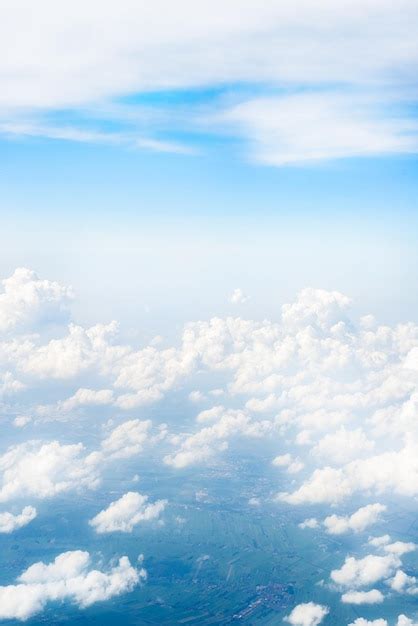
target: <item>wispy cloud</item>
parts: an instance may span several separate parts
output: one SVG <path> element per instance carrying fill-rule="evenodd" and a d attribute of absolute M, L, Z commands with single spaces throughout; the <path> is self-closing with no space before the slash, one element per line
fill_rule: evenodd
<path fill-rule="evenodd" d="M 302 0 L 287 2 L 242 0 L 225 3 L 218 0 L 195 3 L 181 0 L 170 6 L 163 0 L 148 4 L 125 1 L 104 4 L 94 0 L 55 4 L 50 0 L 40 0 L 35 8 L 25 2 L 3 4 L 0 13 L 0 112 L 4 133 L 43 136 L 56 139 L 124 145 L 166 152 L 190 153 L 196 151 L 172 135 L 180 123 L 181 136 L 198 131 L 203 108 L 209 117 L 224 109 L 226 104 L 209 96 L 198 104 L 183 99 L 187 114 L 178 119 L 178 108 L 169 97 L 177 89 L 186 94 L 192 90 L 226 86 L 238 99 L 243 84 L 248 92 L 245 100 L 225 108 L 224 121 L 231 123 L 226 132 L 234 132 L 253 143 L 252 155 L 261 163 L 279 165 L 355 156 L 417 152 L 415 115 L 403 105 L 405 93 L 415 89 L 418 64 L 417 24 L 418 6 L 414 0 L 404 0 L 396 6 L 388 0 L 352 0 L 348 3 Z M 111 131 L 102 124 L 104 111 L 110 121 L 120 120 L 119 102 L 128 95 L 158 93 L 158 101 L 164 105 L 162 130 L 159 106 L 125 105 L 123 115 L 132 126 L 120 132 Z M 15 124 L 17 119 L 39 119 L 44 112 L 68 112 L 64 123 Z M 91 120 L 87 128 L 73 123 L 80 111 L 89 109 Z M 385 99 L 389 89 L 403 114 L 394 116 Z M 284 88 L 295 95 L 272 97 L 271 93 Z M 324 93 L 317 93 L 325 85 L 339 85 Z M 372 89 L 373 99 L 362 95 Z M 212 127 L 212 132 L 219 132 L 220 127 Z"/>
<path fill-rule="evenodd" d="M 38 137 L 75 142 L 114 145 L 118 145 L 122 146 L 159 152 L 183 154 L 196 154 L 197 151 L 192 147 L 176 142 L 171 141 L 139 136 L 132 132 L 107 132 L 95 131 L 69 126 L 55 126 L 44 124 L 6 122 L 0 125 L 0 133 L 6 136 L 15 136 Z"/>

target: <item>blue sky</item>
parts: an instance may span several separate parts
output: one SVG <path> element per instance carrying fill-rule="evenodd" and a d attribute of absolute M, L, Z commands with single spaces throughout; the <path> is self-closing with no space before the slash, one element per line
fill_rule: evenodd
<path fill-rule="evenodd" d="M 247 161 L 244 147 L 227 138 L 217 145 L 201 143 L 199 155 L 180 155 L 52 139 L 20 137 L 1 140 L 2 169 L 0 173 L 3 223 L 0 259 L 5 274 L 20 265 L 32 267 L 75 286 L 85 309 L 78 311 L 81 320 L 93 322 L 98 313 L 103 320 L 117 318 L 133 326 L 139 318 L 144 327 L 166 325 L 167 317 L 180 322 L 226 310 L 228 294 L 238 285 L 254 297 L 246 306 L 249 315 L 275 317 L 280 304 L 306 285 L 340 289 L 390 321 L 414 317 L 418 298 L 410 287 L 418 280 L 417 245 L 417 158 L 413 155 L 350 158 L 311 165 L 273 167 Z M 115 299 L 109 290 L 120 292 L 121 300 Z M 159 322 L 152 324 L 148 308 Z M 130 298 L 121 298 L 128 290 Z M 168 312 L 166 296 L 171 303 Z"/>
<path fill-rule="evenodd" d="M 306 0 L 289 3 L 265 2 L 262 7 L 249 0 L 229 4 L 181 1 L 169 7 L 159 1 L 150 7 L 130 2 L 103 7 L 95 1 L 59 7 L 49 0 L 43 0 L 35 9 L 23 1 L 4 5 L 2 43 L 6 48 L 0 65 L 3 87 L 0 102 L 0 172 L 2 229 L 0 261 L 4 274 L 21 264 L 43 272 L 50 267 L 85 296 L 91 289 L 92 276 L 99 294 L 79 313 L 84 320 L 94 309 L 109 317 L 125 317 L 129 324 L 146 307 L 167 316 L 164 292 L 170 293 L 170 314 L 179 321 L 225 307 L 226 294 L 238 287 L 254 292 L 248 312 L 254 315 L 274 314 L 277 305 L 306 285 L 345 289 L 356 299 L 363 298 L 383 316 L 392 321 L 414 309 L 416 301 L 412 287 L 417 279 L 416 239 L 418 139 L 416 81 L 418 57 L 415 28 L 417 13 L 415 2 L 405 0 L 399 9 L 387 0 L 378 3 L 353 0 L 347 8 L 326 0 L 316 5 Z M 134 294 L 123 307 L 112 297 L 104 298 L 110 280 L 124 292 L 135 284 Z"/>

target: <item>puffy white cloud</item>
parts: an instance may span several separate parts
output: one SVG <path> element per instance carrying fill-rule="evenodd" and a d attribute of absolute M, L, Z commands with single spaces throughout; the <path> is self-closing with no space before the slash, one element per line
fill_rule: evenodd
<path fill-rule="evenodd" d="M 381 514 L 386 510 L 387 506 L 377 503 L 375 504 L 371 504 L 360 508 L 350 516 L 341 516 L 333 515 L 326 517 L 323 523 L 329 534 L 338 535 L 351 531 L 356 532 L 361 532 L 378 521 Z"/>
<path fill-rule="evenodd" d="M 11 371 L 7 371 L 2 374 L 0 372 L 0 398 L 7 395 L 16 393 L 24 389 L 25 389 L 25 385 L 14 377 Z"/>
<path fill-rule="evenodd" d="M 62 445 L 56 441 L 46 443 L 31 441 L 11 447 L 0 457 L 0 502 L 6 502 L 13 498 L 32 497 L 46 498 L 69 490 L 83 488 L 94 488 L 98 483 L 99 479 L 97 463 L 93 457 L 86 454 L 83 444 Z"/>
<path fill-rule="evenodd" d="M 121 424 L 111 431 L 111 433 L 103 440 L 101 445 L 103 453 L 109 458 L 126 458 L 132 456 L 141 452 L 145 444 L 149 438 L 149 433 L 152 423 L 150 420 L 143 420 L 135 419 L 126 421 Z"/>
<path fill-rule="evenodd" d="M 17 416 L 13 421 L 13 423 L 14 427 L 18 428 L 22 428 L 29 424 L 32 420 L 32 418 L 28 416 Z"/>
<path fill-rule="evenodd" d="M 402 556 L 402 555 L 416 550 L 417 546 L 414 542 L 406 542 L 398 541 L 393 543 L 385 545 L 383 549 L 387 552 L 391 554 L 396 554 L 394 555 Z"/>
<path fill-rule="evenodd" d="M 230 302 L 234 304 L 242 304 L 246 302 L 249 299 L 247 295 L 244 293 L 242 289 L 238 288 L 236 288 L 233 292 L 230 297 Z"/>
<path fill-rule="evenodd" d="M 113 322 L 107 325 L 99 324 L 87 329 L 81 327 L 74 324 L 70 324 L 67 335 L 59 339 L 54 339 L 43 345 L 29 345 L 26 354 L 22 353 L 17 364 L 19 370 L 30 376 L 45 379 L 70 379 L 78 376 L 89 369 L 94 369 L 99 372 L 105 371 L 113 361 L 121 357 L 125 353 L 130 350 L 123 347 L 112 347 L 109 342 L 116 334 L 118 328 L 117 323 Z"/>
<path fill-rule="evenodd" d="M 350 299 L 338 292 L 306 288 L 298 294 L 294 302 L 283 306 L 281 319 L 277 322 L 244 320 L 230 317 L 186 324 L 179 347 L 162 348 L 156 343 L 138 350 L 117 343 L 118 324 L 98 325 L 86 329 L 72 324 L 60 338 L 19 336 L 0 342 L 0 376 L 9 371 L 12 381 L 22 381 L 28 388 L 42 384 L 44 389 L 52 387 L 53 403 L 46 405 L 46 411 L 70 412 L 79 406 L 112 403 L 123 410 L 157 400 L 186 383 L 195 384 L 196 375 L 214 378 L 225 391 L 221 405 L 201 412 L 188 432 L 178 431 L 165 438 L 176 448 L 165 453 L 165 462 L 177 468 L 208 461 L 230 445 L 235 437 L 276 437 L 279 449 L 293 441 L 305 447 L 303 456 L 291 454 L 287 469 L 290 475 L 305 466 L 309 476 L 301 483 L 288 479 L 279 498 L 290 503 L 337 503 L 358 493 L 381 499 L 385 492 L 411 496 L 418 494 L 418 432 L 414 417 L 418 404 L 418 386 L 412 364 L 415 349 L 418 345 L 418 327 L 413 324 L 402 324 L 392 327 L 362 321 L 357 325 L 348 319 Z M 156 441 L 145 421 L 130 420 L 107 435 L 90 462 L 136 454 L 148 443 Z M 66 381 L 77 379 L 77 387 L 85 376 L 89 386 L 67 390 Z M 56 400 L 65 386 L 64 400 Z M 24 412 L 31 415 L 32 407 L 24 407 Z M 254 419 L 260 412 L 264 419 Z"/>
<path fill-rule="evenodd" d="M 68 305 L 73 296 L 71 288 L 64 287 L 55 282 L 40 280 L 34 272 L 25 268 L 17 268 L 11 277 L 1 281 L 3 291 L 0 295 L 0 332 L 6 332 L 18 327 L 25 329 L 37 329 L 38 325 L 47 322 L 53 322 L 62 321 L 68 314 Z"/>
<path fill-rule="evenodd" d="M 373 546 L 376 547 L 380 547 L 390 543 L 391 537 L 387 534 L 384 535 L 370 538 L 369 537 L 368 544 Z"/>
<path fill-rule="evenodd" d="M 298 604 L 286 618 L 285 616 L 284 620 L 293 626 L 316 626 L 322 622 L 324 618 L 329 612 L 328 607 L 313 603 L 313 602 Z"/>
<path fill-rule="evenodd" d="M 368 591 L 350 591 L 343 594 L 341 598 L 342 602 L 348 604 L 360 605 L 365 604 L 378 604 L 383 602 L 384 598 L 383 594 L 379 590 L 373 589 Z"/>
<path fill-rule="evenodd" d="M 407 593 L 413 595 L 418 594 L 418 586 L 416 586 L 417 581 L 416 577 L 412 576 L 408 576 L 404 571 L 398 570 L 393 578 L 388 581 L 389 586 L 395 591 L 399 593 Z"/>
<path fill-rule="evenodd" d="M 221 405 L 217 405 L 209 409 L 204 410 L 199 413 L 196 418 L 196 421 L 200 423 L 210 422 L 218 420 L 226 411 L 225 407 Z"/>
<path fill-rule="evenodd" d="M 312 453 L 320 459 L 328 463 L 339 465 L 343 465 L 348 462 L 359 457 L 365 453 L 373 452 L 374 442 L 369 440 L 362 429 L 348 430 L 342 426 L 337 432 L 325 435 L 312 449 Z"/>
<path fill-rule="evenodd" d="M 361 559 L 357 559 L 354 557 L 346 557 L 344 564 L 339 570 L 332 570 L 331 575 L 332 581 L 341 586 L 351 589 L 356 589 L 364 586 L 371 585 L 385 578 L 389 578 L 400 565 L 400 559 L 395 555 L 391 554 L 384 556 L 368 555 Z"/>
<path fill-rule="evenodd" d="M 306 288 L 299 292 L 296 302 L 283 305 L 282 310 L 282 318 L 284 326 L 295 329 L 312 326 L 322 330 L 327 330 L 339 322 L 346 319 L 344 314 L 351 302 L 348 297 L 336 291 L 331 292 L 320 289 Z"/>
<path fill-rule="evenodd" d="M 329 467 L 315 470 L 307 481 L 295 492 L 279 494 L 279 498 L 292 504 L 298 504 L 304 502 L 328 502 L 333 503 L 341 501 L 356 492 L 366 492 L 373 491 L 380 494 L 390 490 L 402 495 L 412 496 L 418 494 L 418 443 L 410 441 L 398 451 L 385 452 L 365 459 L 358 459 L 338 469 Z"/>
<path fill-rule="evenodd" d="M 404 615 L 401 615 L 398 617 L 397 626 L 418 626 L 416 622 L 410 619 Z"/>
<path fill-rule="evenodd" d="M 388 622 L 383 618 L 371 620 L 364 619 L 364 617 L 359 617 L 347 626 L 388 626 Z M 417 626 L 416 622 L 414 622 L 405 615 L 399 615 L 398 619 L 395 626 Z"/>
<path fill-rule="evenodd" d="M 205 462 L 212 458 L 216 453 L 225 450 L 228 446 L 229 438 L 240 436 L 257 438 L 263 436 L 272 429 L 272 423 L 263 421 L 253 421 L 245 411 L 229 409 L 222 413 L 214 424 L 203 428 L 195 434 L 184 437 L 178 450 L 164 457 L 164 462 L 176 468 L 183 468 L 193 464 Z"/>
<path fill-rule="evenodd" d="M 319 521 L 315 518 L 308 518 L 298 525 L 301 529 L 307 529 L 305 528 L 314 529 L 321 527 Z"/>
<path fill-rule="evenodd" d="M 353 622 L 352 622 L 347 626 L 388 626 L 388 624 L 386 620 L 381 618 L 372 620 L 364 619 L 364 617 L 359 617 Z"/>
<path fill-rule="evenodd" d="M 59 409 L 66 411 L 70 411 L 81 406 L 98 406 L 110 404 L 113 399 L 113 391 L 109 389 L 93 390 L 94 389 L 79 388 L 73 396 L 59 403 Z"/>
<path fill-rule="evenodd" d="M 64 400 L 60 400 L 56 404 L 50 405 L 38 405 L 36 408 L 37 419 L 50 421 L 55 420 L 67 420 L 73 417 L 73 412 L 82 407 L 95 407 L 108 405 L 113 403 L 114 397 L 114 392 L 109 389 L 94 390 L 92 389 L 80 388 L 70 397 Z"/>
<path fill-rule="evenodd" d="M 125 556 L 120 558 L 118 564 L 106 572 L 91 568 L 91 559 L 88 552 L 78 551 L 70 551 L 59 554 L 51 564 L 40 562 L 35 563 L 22 573 L 17 580 L 17 584 L 0 586 L 0 619 L 10 619 L 25 620 L 42 611 L 48 603 L 67 600 L 75 603 L 81 608 L 85 608 L 97 602 L 103 601 L 129 591 L 147 577 L 144 569 L 137 570 L 131 566 L 129 559 Z"/>
<path fill-rule="evenodd" d="M 292 474 L 297 473 L 304 468 L 304 463 L 300 459 L 296 458 L 295 459 L 288 453 L 286 454 L 277 456 L 273 459 L 272 464 L 278 467 L 285 467 L 288 473 Z"/>
<path fill-rule="evenodd" d="M 88 522 L 98 533 L 121 532 L 130 533 L 137 524 L 148 521 L 158 519 L 167 504 L 167 500 L 159 500 L 153 503 L 148 503 L 148 496 L 135 492 L 128 492 L 119 499 L 111 503 L 108 508 L 103 510 Z"/>
<path fill-rule="evenodd" d="M 205 394 L 203 393 L 199 390 L 195 390 L 191 392 L 190 392 L 188 397 L 191 402 L 195 403 L 199 403 L 205 400 Z"/>
<path fill-rule="evenodd" d="M 35 508 L 31 506 L 27 506 L 23 508 L 20 514 L 15 515 L 9 512 L 0 512 L 0 533 L 11 533 L 16 530 L 29 524 L 32 520 L 36 518 L 37 512 Z"/>

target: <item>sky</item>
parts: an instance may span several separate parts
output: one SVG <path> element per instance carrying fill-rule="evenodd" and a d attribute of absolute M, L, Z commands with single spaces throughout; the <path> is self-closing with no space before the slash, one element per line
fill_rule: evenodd
<path fill-rule="evenodd" d="M 6 440 L 0 453 L 0 504 L 0 533 L 7 535 L 34 522 L 41 503 L 63 493 L 98 489 L 106 506 L 85 522 L 93 533 L 130 533 L 145 521 L 161 521 L 172 503 L 164 496 L 127 491 L 114 497 L 103 479 L 116 458 L 137 461 L 148 446 L 157 459 L 155 472 L 214 467 L 237 438 L 259 442 L 253 447 L 264 459 L 271 446 L 278 446 L 269 464 L 281 472 L 284 489 L 274 496 L 277 506 L 321 506 L 295 526 L 301 530 L 335 536 L 351 533 L 358 542 L 340 567 L 329 572 L 326 590 L 341 594 L 341 606 L 383 605 L 381 613 L 352 616 L 354 626 L 413 626 L 401 613 L 402 599 L 416 596 L 415 562 L 401 563 L 417 547 L 413 540 L 389 527 L 391 500 L 400 498 L 415 512 L 417 494 L 416 433 L 418 322 L 418 5 L 415 0 L 292 0 L 109 1 L 3 0 L 0 13 L 0 405 Z M 68 544 L 67 551 L 32 563 L 28 554 L 19 580 L 31 587 L 27 595 L 11 579 L 0 584 L 0 619 L 24 620 L 38 614 L 56 600 L 85 608 L 146 584 L 147 564 L 121 553 L 106 567 L 91 554 Z M 316 594 L 313 602 L 300 602 L 282 619 L 295 626 L 333 624 L 334 610 Z M 379 537 L 358 536 L 387 515 L 388 532 Z M 21 593 L 28 598 L 36 586 L 38 596 L 21 609 Z M 390 616 L 383 611 L 386 598 L 396 609 Z M 42 468 L 31 478 L 31 465 Z M 98 585 L 89 589 L 91 573 Z M 265 504 L 256 492 L 252 500 Z"/>
<path fill-rule="evenodd" d="M 412 285 L 416 280 L 417 149 L 416 94 L 416 3 L 360 2 L 265 2 L 262 8 L 251 2 L 178 2 L 163 10 L 158 2 L 149 7 L 134 2 L 57 4 L 43 0 L 36 7 L 24 2 L 3 3 L 0 107 L 1 205 L 2 224 L 0 262 L 5 275 L 17 266 L 28 266 L 74 285 L 87 307 L 77 311 L 81 321 L 93 321 L 88 312 L 149 324 L 143 309 L 153 309 L 160 320 L 167 317 L 166 297 L 170 299 L 173 322 L 185 322 L 185 310 L 194 318 L 224 307 L 229 292 L 238 287 L 253 293 L 250 315 L 272 315 L 276 308 L 303 287 L 341 288 L 391 322 L 413 314 L 417 304 Z M 106 300 L 109 286 L 132 292 L 121 308 L 112 296 Z M 97 293 L 89 299 L 93 282 Z"/>

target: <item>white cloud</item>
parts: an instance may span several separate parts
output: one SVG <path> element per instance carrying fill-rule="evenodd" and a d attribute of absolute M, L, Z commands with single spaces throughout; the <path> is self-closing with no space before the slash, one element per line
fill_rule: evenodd
<path fill-rule="evenodd" d="M 182 151 L 188 149 L 161 135 L 172 126 L 190 129 L 203 124 L 207 133 L 208 121 L 229 133 L 238 126 L 255 144 L 255 155 L 263 161 L 275 164 L 300 160 L 415 150 L 414 137 L 407 134 L 415 129 L 406 114 L 394 114 L 392 102 L 400 103 L 412 93 L 418 60 L 415 42 L 417 11 L 414 0 L 405 0 L 399 13 L 390 1 L 352 0 L 349 7 L 326 0 L 314 5 L 307 0 L 282 3 L 266 0 L 262 6 L 253 0 L 223 3 L 218 0 L 201 0 L 197 6 L 187 0 L 179 0 L 174 8 L 159 0 L 150 6 L 125 0 L 105 7 L 96 0 L 77 0 L 59 8 L 50 0 L 42 0 L 33 15 L 21 1 L 17 7 L 14 2 L 2 6 L 0 38 L 4 50 L 0 57 L 0 108 L 3 112 L 3 133 L 22 132 L 85 141 L 138 143 L 148 149 Z M 181 115 L 175 108 L 117 105 L 111 101 L 127 94 L 229 84 L 257 85 L 257 94 L 263 88 L 267 95 L 239 102 L 239 92 L 228 100 L 234 102 L 222 113 L 223 101 L 197 109 L 189 105 Z M 49 124 L 39 112 L 80 107 L 92 117 L 94 130 Z M 128 132 L 111 134 L 99 129 L 102 118 L 116 122 L 131 122 Z M 322 85 L 339 84 L 339 91 L 325 91 Z M 278 97 L 275 88 L 287 86 L 287 94 Z M 365 93 L 367 83 L 374 85 L 373 94 Z M 18 44 L 12 39 L 15 32 L 21 33 Z M 156 137 L 149 135 L 149 128 L 155 128 Z M 41 46 L 36 33 L 43 33 Z"/>
<path fill-rule="evenodd" d="M 32 20 L 13 3 L 3 6 L 1 39 L 6 50 L 14 43 L 10 33 L 20 29 L 22 41 L 13 54 L 2 60 L 2 106 L 62 107 L 100 100 L 135 91 L 241 81 L 287 83 L 292 82 L 361 82 L 367 79 L 389 77 L 398 69 L 404 79 L 413 74 L 417 61 L 414 26 L 417 18 L 416 6 L 411 0 L 404 3 L 402 16 L 395 13 L 393 5 L 386 0 L 376 5 L 370 0 L 354 0 L 349 9 L 326 0 L 315 6 L 305 0 L 277 4 L 270 0 L 260 5 L 250 0 L 228 3 L 201 1 L 198 8 L 183 0 L 179 1 L 175 8 L 169 8 L 160 0 L 147 10 L 141 5 L 133 5 L 125 0 L 118 5 L 103 6 L 94 0 L 83 5 L 79 0 L 58 10 L 51 0 L 43 0 Z M 36 46 L 35 32 L 42 32 L 43 44 L 35 58 L 31 53 Z M 100 29 L 93 45 L 88 35 L 100 17 Z M 369 55 L 371 38 L 376 54 Z"/>
<path fill-rule="evenodd" d="M 17 416 L 13 421 L 13 423 L 14 427 L 18 428 L 22 428 L 29 424 L 32 420 L 32 418 L 28 416 Z"/>
<path fill-rule="evenodd" d="M 71 551 L 60 554 L 50 565 L 39 562 L 35 563 L 22 573 L 17 580 L 17 584 L 0 587 L 0 619 L 10 619 L 25 620 L 42 611 L 49 602 L 68 600 L 75 603 L 81 608 L 85 608 L 93 604 L 130 591 L 146 577 L 145 569 L 135 570 L 126 556 L 120 558 L 119 563 L 107 572 L 91 569 L 91 560 L 88 552 L 78 551 Z"/>
<path fill-rule="evenodd" d="M 328 614 L 329 610 L 328 607 L 313 603 L 313 602 L 298 604 L 287 617 L 283 619 L 293 626 L 316 626 L 322 622 L 324 617 Z"/>
<path fill-rule="evenodd" d="M 265 164 L 279 166 L 289 164 L 339 158 L 396 153 L 416 152 L 418 148 L 418 125 L 416 121 L 397 115 L 391 115 L 388 110 L 393 98 L 390 94 L 365 94 L 364 90 L 354 91 L 320 91 L 271 97 L 255 98 L 236 105 L 224 114 L 224 119 L 240 129 L 252 141 L 254 158 Z M 387 109 L 382 104 L 386 98 Z"/>
<path fill-rule="evenodd" d="M 218 420 L 226 410 L 222 405 L 218 405 L 208 409 L 204 410 L 199 413 L 196 417 L 196 421 L 200 423 L 212 422 Z"/>
<path fill-rule="evenodd" d="M 297 473 L 304 468 L 304 463 L 300 459 L 296 458 L 295 459 L 288 453 L 286 454 L 278 456 L 273 459 L 272 464 L 278 467 L 285 467 L 288 473 L 292 474 Z"/>
<path fill-rule="evenodd" d="M 141 452 L 145 444 L 149 438 L 149 433 L 152 423 L 150 420 L 142 420 L 136 419 L 124 422 L 111 431 L 111 433 L 103 440 L 101 445 L 103 453 L 109 458 L 127 458 Z"/>
<path fill-rule="evenodd" d="M 358 459 L 338 469 L 327 467 L 315 470 L 307 481 L 295 492 L 279 494 L 279 498 L 292 504 L 298 504 L 304 502 L 326 502 L 335 503 L 345 499 L 358 491 L 363 492 L 372 491 L 379 494 L 389 491 L 393 491 L 401 495 L 412 496 L 418 494 L 418 457 L 417 453 L 418 445 L 415 441 L 411 441 L 398 451 L 385 452 L 365 459 Z"/>
<path fill-rule="evenodd" d="M 352 591 L 344 593 L 341 598 L 342 602 L 348 604 L 360 605 L 365 604 L 378 604 L 383 602 L 384 598 L 383 594 L 379 590 L 373 589 L 368 591 Z"/>
<path fill-rule="evenodd" d="M 188 398 L 189 396 L 189 400 L 194 403 L 199 403 L 205 400 L 205 396 L 202 392 L 198 390 L 193 390 L 195 391 L 190 392 Z"/>
<path fill-rule="evenodd" d="M 37 516 L 37 512 L 35 508 L 31 506 L 25 506 L 20 514 L 15 515 L 9 512 L 0 512 L 0 533 L 11 533 L 16 530 L 25 526 L 31 522 Z"/>
<path fill-rule="evenodd" d="M 69 303 L 73 296 L 71 288 L 64 287 L 55 282 L 40 280 L 34 272 L 25 268 L 17 268 L 11 277 L 1 281 L 3 290 L 0 294 L 0 332 L 6 332 L 15 328 L 28 329 L 37 328 L 38 325 L 47 322 L 54 322 L 61 321 L 67 317 Z"/>
<path fill-rule="evenodd" d="M 338 535 L 351 531 L 356 532 L 361 532 L 378 521 L 381 514 L 388 508 L 384 505 L 377 503 L 375 504 L 371 504 L 360 508 L 350 516 L 341 516 L 333 515 L 326 517 L 323 523 L 329 534 Z"/>
<path fill-rule="evenodd" d="M 195 434 L 186 436 L 182 439 L 180 447 L 175 452 L 164 457 L 164 463 L 176 468 L 183 468 L 193 464 L 206 462 L 219 452 L 226 450 L 229 444 L 229 439 L 238 436 L 257 438 L 261 437 L 271 430 L 272 426 L 270 422 L 253 421 L 245 411 L 229 409 L 222 412 L 215 411 L 211 418 L 218 418 L 214 424 L 203 428 Z"/>
<path fill-rule="evenodd" d="M 0 372 L 0 398 L 7 395 L 16 393 L 24 389 L 25 389 L 25 385 L 14 377 L 12 373 L 7 371 L 2 374 Z"/>
<path fill-rule="evenodd" d="M 99 479 L 97 464 L 92 456 L 86 455 L 83 444 L 62 445 L 56 441 L 46 443 L 31 441 L 11 447 L 0 457 L 0 502 L 6 502 L 14 498 L 31 497 L 48 498 L 69 490 L 84 488 L 94 488 L 98 483 Z"/>
<path fill-rule="evenodd" d="M 339 570 L 332 570 L 331 575 L 332 581 L 341 586 L 351 589 L 356 589 L 360 587 L 371 585 L 383 579 L 390 577 L 400 564 L 399 558 L 393 554 L 385 556 L 368 555 L 361 559 L 357 559 L 354 557 L 346 557 L 344 564 Z"/>
<path fill-rule="evenodd" d="M 112 348 L 108 341 L 116 334 L 118 328 L 116 321 L 106 325 L 99 324 L 87 329 L 70 323 L 67 335 L 59 339 L 53 339 L 47 343 L 39 346 L 33 345 L 29 346 L 26 354 L 22 353 L 18 366 L 19 370 L 31 376 L 43 379 L 70 379 L 80 375 L 87 370 L 93 368 L 97 371 L 105 370 L 108 363 L 119 358 L 129 350 L 125 348 Z"/>
<path fill-rule="evenodd" d="M 233 292 L 230 297 L 230 302 L 234 304 L 242 304 L 246 302 L 249 299 L 247 295 L 244 293 L 242 289 L 238 288 L 236 288 Z"/>
<path fill-rule="evenodd" d="M 89 523 L 98 533 L 121 532 L 130 533 L 137 524 L 147 521 L 158 519 L 160 515 L 164 510 L 166 505 L 166 500 L 160 500 L 153 503 L 148 503 L 148 496 L 135 492 L 128 492 L 119 499 L 111 503 L 108 508 L 98 513 Z"/>
<path fill-rule="evenodd" d="M 382 536 L 374 537 L 370 537 L 368 541 L 368 544 L 373 546 L 376 547 L 380 547 L 385 545 L 389 543 L 390 541 L 390 536 L 387 534 Z"/>
<path fill-rule="evenodd" d="M 394 577 L 388 581 L 389 586 L 395 591 L 399 593 L 407 593 L 413 595 L 418 594 L 418 586 L 416 586 L 417 581 L 416 577 L 412 576 L 408 576 L 405 572 L 398 569 Z"/>
<path fill-rule="evenodd" d="M 353 622 L 347 626 L 388 626 L 388 622 L 383 618 L 371 620 L 364 619 L 364 617 L 359 617 Z M 404 615 L 399 615 L 397 622 L 396 621 L 396 626 L 417 626 L 416 622 L 414 622 Z"/>
<path fill-rule="evenodd" d="M 113 391 L 108 389 L 94 390 L 93 389 L 79 388 L 73 396 L 59 403 L 59 409 L 66 411 L 70 411 L 81 406 L 98 406 L 110 404 L 113 399 Z"/>
<path fill-rule="evenodd" d="M 320 527 L 320 524 L 316 518 L 308 518 L 298 525 L 301 529 L 305 529 L 307 528 L 312 529 L 316 529 Z"/>
<path fill-rule="evenodd" d="M 361 428 L 349 431 L 343 425 L 338 431 L 325 435 L 312 449 L 312 453 L 317 457 L 327 463 L 339 465 L 343 465 L 348 462 L 363 455 L 363 454 L 372 452 L 374 447 L 374 442 L 369 440 Z"/>
<path fill-rule="evenodd" d="M 388 626 L 387 620 L 383 619 L 374 619 L 372 620 L 364 619 L 364 617 L 359 617 L 353 622 L 352 622 L 347 626 Z"/>
<path fill-rule="evenodd" d="M 404 615 L 401 615 L 398 617 L 397 626 L 418 626 L 417 622 L 414 621 L 408 618 Z"/>
<path fill-rule="evenodd" d="M 417 546 L 414 542 L 406 542 L 398 541 L 387 545 L 383 548 L 386 552 L 400 556 L 402 555 L 416 550 Z"/>

